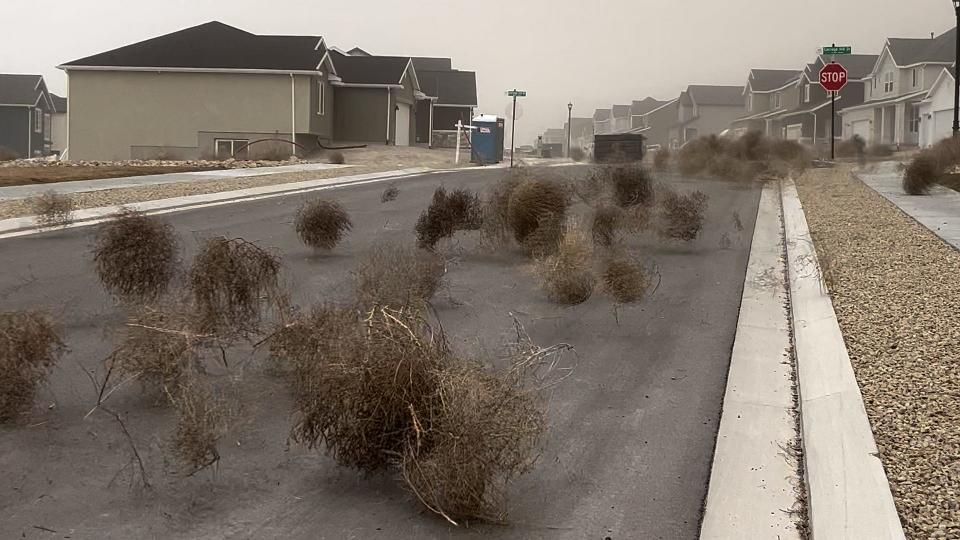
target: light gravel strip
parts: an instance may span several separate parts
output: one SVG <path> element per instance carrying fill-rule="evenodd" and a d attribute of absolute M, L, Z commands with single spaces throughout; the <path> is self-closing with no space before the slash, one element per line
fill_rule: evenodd
<path fill-rule="evenodd" d="M 911 217 L 932 231 L 955 248 L 960 249 L 960 192 L 938 185 L 933 186 L 927 195 L 915 196 L 906 194 L 902 187 L 903 172 L 898 169 L 896 163 L 888 162 L 881 164 L 872 171 L 855 173 L 865 184 L 876 191 Z"/>
<path fill-rule="evenodd" d="M 867 415 L 861 394 L 832 304 L 821 280 L 821 269 L 796 188 L 792 181 L 784 181 L 782 196 L 789 276 L 795 353 L 797 360 L 803 446 L 811 536 L 815 539 L 864 539 L 877 540 L 905 538 Z"/>
<path fill-rule="evenodd" d="M 909 539 L 960 538 L 960 253 L 851 175 L 848 167 L 835 170 L 811 170 L 797 182 L 808 222 L 819 252 L 834 267 L 830 291 L 904 528 Z"/>
<path fill-rule="evenodd" d="M 433 172 L 425 167 L 382 173 L 375 173 L 266 186 L 240 190 L 162 199 L 119 206 L 113 206 L 85 209 L 74 212 L 74 221 L 63 228 L 75 228 L 101 223 L 124 207 L 130 208 L 150 214 L 161 214 L 192 209 L 249 201 L 334 188 L 349 185 L 357 185 L 411 177 Z M 44 232 L 38 228 L 35 215 L 0 220 L 0 239 L 22 236 Z"/>
<path fill-rule="evenodd" d="M 784 282 L 785 268 L 780 194 L 777 183 L 767 183 L 762 192 L 744 285 L 736 336 L 732 353 L 700 539 L 729 539 L 776 538 L 785 540 L 801 538 L 793 512 L 799 511 L 802 481 L 798 476 L 798 464 L 789 451 L 797 437 L 787 290 Z"/>

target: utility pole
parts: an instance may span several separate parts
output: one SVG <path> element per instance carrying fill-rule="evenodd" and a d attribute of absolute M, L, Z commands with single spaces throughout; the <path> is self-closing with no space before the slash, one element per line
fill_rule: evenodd
<path fill-rule="evenodd" d="M 515 127 L 516 117 L 517 97 L 526 97 L 527 92 L 515 89 L 507 92 L 507 95 L 513 98 L 511 121 L 511 141 L 510 164 L 510 168 L 514 168 L 515 138 Z"/>
<path fill-rule="evenodd" d="M 572 120 L 572 110 L 573 106 L 572 102 L 568 104 L 568 112 L 567 135 L 567 150 L 566 157 L 570 159 L 571 153 L 571 142 Z"/>

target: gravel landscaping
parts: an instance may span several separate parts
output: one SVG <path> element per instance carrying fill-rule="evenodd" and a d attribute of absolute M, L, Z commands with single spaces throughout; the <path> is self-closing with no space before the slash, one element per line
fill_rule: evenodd
<path fill-rule="evenodd" d="M 830 291 L 905 532 L 909 538 L 960 538 L 960 339 L 960 254 L 850 174 L 850 167 L 810 170 L 796 183 L 820 257 L 828 262 Z"/>

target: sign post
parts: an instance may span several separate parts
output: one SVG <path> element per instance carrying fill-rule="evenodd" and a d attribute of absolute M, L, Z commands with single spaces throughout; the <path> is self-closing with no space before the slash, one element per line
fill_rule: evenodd
<path fill-rule="evenodd" d="M 515 89 L 507 92 L 507 96 L 513 97 L 512 113 L 511 116 L 511 141 L 510 164 L 510 168 L 514 168 L 515 138 L 515 131 L 516 111 L 517 97 L 526 97 L 527 92 Z"/>
<path fill-rule="evenodd" d="M 831 62 L 822 68 L 819 75 L 819 83 L 824 90 L 830 93 L 831 97 L 831 160 L 835 160 L 835 121 L 836 115 L 835 102 L 837 93 L 844 88 L 848 80 L 848 72 L 843 66 L 835 62 Z"/>

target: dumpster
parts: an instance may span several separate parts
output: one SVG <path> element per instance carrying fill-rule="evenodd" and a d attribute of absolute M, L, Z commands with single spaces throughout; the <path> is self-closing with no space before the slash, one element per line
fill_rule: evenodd
<path fill-rule="evenodd" d="M 471 162 L 481 164 L 492 164 L 499 163 L 503 160 L 504 150 L 504 143 L 505 119 L 493 115 L 478 115 L 472 121 L 473 127 L 471 141 Z"/>
<path fill-rule="evenodd" d="M 599 163 L 614 162 L 623 162 L 642 161 L 645 151 L 645 137 L 640 134 L 623 133 L 623 134 L 594 135 L 594 160 Z"/>

